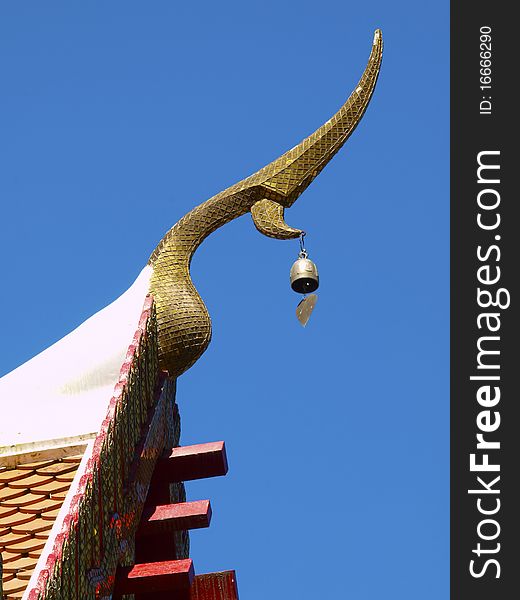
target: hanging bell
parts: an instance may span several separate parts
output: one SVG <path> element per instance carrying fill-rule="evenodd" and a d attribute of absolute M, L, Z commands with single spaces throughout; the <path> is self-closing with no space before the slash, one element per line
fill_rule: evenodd
<path fill-rule="evenodd" d="M 306 251 L 302 249 L 299 254 L 299 258 L 293 264 L 290 271 L 290 279 L 291 287 L 295 292 L 303 294 L 314 292 L 319 286 L 319 277 L 316 265 L 309 259 Z"/>
<path fill-rule="evenodd" d="M 299 303 L 296 309 L 296 316 L 301 325 L 305 328 L 318 299 L 317 295 L 312 293 L 319 287 L 319 277 L 316 265 L 308 258 L 308 254 L 304 246 L 304 238 L 305 234 L 303 231 L 300 237 L 300 249 L 299 256 L 292 266 L 290 272 L 290 282 L 293 290 L 304 295 L 303 299 Z"/>

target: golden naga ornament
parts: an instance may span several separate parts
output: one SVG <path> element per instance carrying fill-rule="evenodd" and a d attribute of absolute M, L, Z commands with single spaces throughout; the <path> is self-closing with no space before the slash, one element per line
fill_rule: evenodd
<path fill-rule="evenodd" d="M 295 147 L 259 171 L 225 190 L 193 209 L 169 230 L 152 254 L 148 264 L 153 268 L 149 288 L 156 302 L 161 366 L 173 377 L 177 377 L 193 365 L 208 347 L 211 337 L 211 321 L 206 308 L 191 280 L 189 268 L 193 254 L 204 239 L 219 227 L 250 211 L 255 225 L 263 235 L 278 239 L 298 238 L 303 232 L 287 225 L 284 220 L 284 210 L 292 205 L 342 146 L 359 123 L 373 94 L 381 64 L 383 44 L 381 31 L 376 29 L 372 49 L 367 66 L 356 88 L 338 112 L 321 127 Z"/>

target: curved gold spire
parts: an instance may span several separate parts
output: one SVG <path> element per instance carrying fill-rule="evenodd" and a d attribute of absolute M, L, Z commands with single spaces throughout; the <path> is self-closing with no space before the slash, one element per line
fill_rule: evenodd
<path fill-rule="evenodd" d="M 374 35 L 373 45 L 367 66 L 358 84 L 348 99 L 333 117 L 299 144 L 253 175 L 240 182 L 236 187 L 243 187 L 258 184 L 284 197 L 283 205 L 289 208 L 343 145 L 359 123 L 370 101 L 378 78 L 382 57 L 383 44 L 381 31 L 377 29 Z"/>
<path fill-rule="evenodd" d="M 154 296 L 157 308 L 160 356 L 161 365 L 172 376 L 178 376 L 192 365 L 206 349 L 211 337 L 211 322 L 205 306 L 190 278 L 189 267 L 193 254 L 202 241 L 217 228 L 251 210 L 256 227 L 264 234 L 279 239 L 286 239 L 299 236 L 302 231 L 287 226 L 283 219 L 284 208 L 290 207 L 347 140 L 362 118 L 375 88 L 381 63 L 383 44 L 381 30 L 376 30 L 368 64 L 356 88 L 338 112 L 321 127 L 299 144 L 259 171 L 211 198 L 188 213 L 166 234 L 150 257 L 149 264 L 153 270 L 150 281 L 150 291 Z"/>
<path fill-rule="evenodd" d="M 301 231 L 285 226 L 269 226 L 265 222 L 257 221 L 256 215 L 263 216 L 268 213 L 277 214 L 275 204 L 280 204 L 289 208 L 343 145 L 359 123 L 370 101 L 378 78 L 382 57 L 383 44 L 381 31 L 377 29 L 374 35 L 373 45 L 367 66 L 357 86 L 340 110 L 322 126 L 298 145 L 250 177 L 239 183 L 238 186 L 259 184 L 266 190 L 266 199 L 274 192 L 277 196 L 270 206 L 263 204 L 262 209 L 252 213 L 255 224 L 260 231 L 271 237 L 279 237 L 266 232 L 276 229 L 282 232 L 280 239 L 299 237 Z"/>

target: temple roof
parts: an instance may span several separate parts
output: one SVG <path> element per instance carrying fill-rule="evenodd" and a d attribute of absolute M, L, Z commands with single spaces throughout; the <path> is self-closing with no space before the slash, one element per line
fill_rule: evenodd
<path fill-rule="evenodd" d="M 65 555 L 61 549 L 78 526 L 78 508 L 84 501 L 86 490 L 93 476 L 100 480 L 93 464 L 101 465 L 100 449 L 109 426 L 114 426 L 116 405 L 121 422 L 135 419 L 134 413 L 138 408 L 138 401 L 151 401 L 150 391 L 144 396 L 145 387 L 153 391 L 158 375 L 156 359 L 155 322 L 151 316 L 153 301 L 147 296 L 143 309 L 142 283 L 139 279 L 124 295 L 46 351 L 26 363 L 0 380 L 2 427 L 4 434 L 0 439 L 0 546 L 1 598 L 15 600 L 30 596 L 30 590 L 37 590 L 35 595 L 45 594 L 49 564 L 54 564 L 57 573 L 62 567 Z M 103 331 L 107 334 L 108 325 L 112 325 L 114 348 L 123 344 L 124 350 L 116 352 L 118 366 L 115 376 L 106 366 L 106 361 L 74 363 L 70 353 L 77 359 L 91 355 L 94 361 L 99 358 L 98 346 L 87 344 Z M 71 371 L 59 366 L 68 352 L 68 364 L 87 375 L 82 378 L 81 388 L 70 393 L 60 393 L 60 386 L 71 379 Z M 128 445 L 124 452 L 128 462 L 132 460 L 138 437 L 130 439 L 125 435 Z M 114 462 L 116 448 L 105 445 L 105 454 Z M 136 368 L 147 380 L 146 384 L 136 380 Z M 109 376 L 102 386 L 97 380 L 100 374 Z M 122 407 L 130 397 L 135 398 L 135 405 Z M 120 555 L 114 552 L 113 558 L 116 562 Z M 45 372 L 54 364 L 53 373 Z M 61 413 L 55 410 L 58 405 L 63 409 Z M 141 421 L 147 415 L 141 411 Z M 82 418 L 89 413 L 91 418 Z"/>

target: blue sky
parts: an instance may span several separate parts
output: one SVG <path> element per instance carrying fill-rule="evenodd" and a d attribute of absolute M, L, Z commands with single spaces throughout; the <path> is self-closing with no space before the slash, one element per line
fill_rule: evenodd
<path fill-rule="evenodd" d="M 289 289 L 288 274 L 299 244 L 261 237 L 247 215 L 218 230 L 199 248 L 192 265 L 193 279 L 213 319 L 213 342 L 204 357 L 177 383 L 184 444 L 225 439 L 230 465 L 228 477 L 188 484 L 189 499 L 211 498 L 214 513 L 211 528 L 192 533 L 192 554 L 198 573 L 236 568 L 241 598 L 433 599 L 448 598 L 448 407 L 448 253 L 449 3 L 320 1 L 252 2 L 49 2 L 2 3 L 0 10 L 0 162 L 2 287 L 0 310 L 3 315 L 0 374 L 6 373 L 57 340 L 127 289 L 166 230 L 195 205 L 265 165 L 327 120 L 351 92 L 366 64 L 375 27 L 383 29 L 385 51 L 379 84 L 363 121 L 341 152 L 286 214 L 288 224 L 308 230 L 307 246 L 320 271 L 319 303 L 306 330 L 293 316 L 299 297 Z"/>

